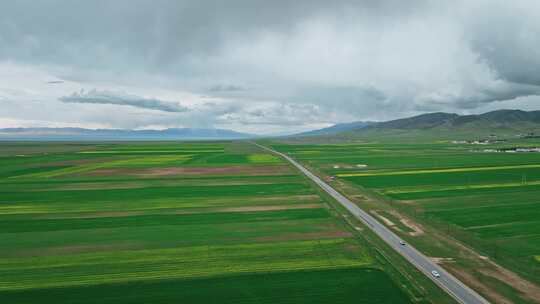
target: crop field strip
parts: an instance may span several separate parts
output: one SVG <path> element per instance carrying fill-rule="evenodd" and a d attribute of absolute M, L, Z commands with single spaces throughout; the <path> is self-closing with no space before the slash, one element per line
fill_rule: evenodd
<path fill-rule="evenodd" d="M 141 282 L 135 282 L 131 284 L 106 284 L 90 286 L 81 286 L 69 288 L 57 288 L 8 291 L 4 295 L 16 303 L 31 303 L 35 299 L 41 299 L 39 303 L 73 303 L 73 299 L 77 299 L 76 303 L 85 304 L 95 304 L 95 294 L 99 294 L 102 303 L 118 303 L 120 298 L 125 303 L 171 303 L 178 299 L 185 303 L 292 303 L 381 303 L 380 299 L 384 298 L 389 303 L 398 303 L 403 302 L 403 297 L 398 290 L 386 287 L 393 284 L 385 273 L 379 270 L 368 268 L 346 268 L 344 269 L 329 269 L 302 271 L 246 274 L 229 277 L 222 277 L 202 278 L 184 281 L 168 280 Z M 327 278 L 339 278 L 330 280 Z"/>
<path fill-rule="evenodd" d="M 240 143 L 44 143 L 43 147 L 26 143 L 1 143 L 0 165 L 0 302 L 7 303 L 72 303 L 95 303 L 91 298 L 99 293 L 101 303 L 215 303 L 275 303 L 321 303 L 331 298 L 344 303 L 410 303 L 408 297 L 381 268 L 363 243 L 354 238 L 310 184 L 280 159 Z"/>
<path fill-rule="evenodd" d="M 276 242 L 269 244 L 228 245 L 216 246 L 186 246 L 181 248 L 123 251 L 108 253 L 96 253 L 51 257 L 33 257 L 21 262 L 17 259 L 3 259 L 0 263 L 2 274 L 14 282 L 4 283 L 1 290 L 8 290 L 88 285 L 111 283 L 141 281 L 160 279 L 183 279 L 207 277 L 226 274 L 231 275 L 243 273 L 275 272 L 316 269 L 329 269 L 371 265 L 373 261 L 367 256 L 363 256 L 360 250 L 347 250 L 347 244 L 351 245 L 355 242 L 337 239 L 332 240 L 285 242 Z"/>
<path fill-rule="evenodd" d="M 405 201 L 400 207 L 421 212 L 422 217 L 462 241 L 536 283 L 540 283 L 540 262 L 538 258 L 540 251 L 540 153 L 484 153 L 471 151 L 471 146 L 442 143 L 416 144 L 382 144 L 368 143 L 349 146 L 346 150 L 342 146 L 322 145 L 275 145 L 279 150 L 287 152 L 294 157 L 331 175 L 337 176 L 351 183 L 377 192 L 398 202 Z M 527 143 L 515 143 L 522 146 Z"/>
<path fill-rule="evenodd" d="M 369 176 L 384 176 L 407 175 L 429 174 L 436 173 L 444 173 L 467 172 L 497 171 L 512 169 L 540 168 L 540 164 L 530 164 L 528 165 L 499 166 L 487 167 L 474 167 L 460 168 L 438 169 L 425 170 L 397 171 L 370 172 L 354 173 L 349 173 L 337 174 L 337 176 L 342 177 Z"/>

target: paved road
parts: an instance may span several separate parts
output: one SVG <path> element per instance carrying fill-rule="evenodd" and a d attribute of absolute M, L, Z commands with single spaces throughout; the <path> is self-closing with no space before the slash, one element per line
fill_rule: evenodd
<path fill-rule="evenodd" d="M 389 229 L 337 191 L 290 157 L 267 147 L 254 143 L 261 148 L 280 156 L 288 161 L 335 199 L 351 213 L 360 220 L 388 244 L 428 277 L 460 303 L 473 304 L 485 304 L 489 302 L 446 271 L 417 250 L 408 244 L 404 245 L 400 244 L 401 239 Z M 432 275 L 432 271 L 437 271 L 441 276 L 437 278 Z"/>

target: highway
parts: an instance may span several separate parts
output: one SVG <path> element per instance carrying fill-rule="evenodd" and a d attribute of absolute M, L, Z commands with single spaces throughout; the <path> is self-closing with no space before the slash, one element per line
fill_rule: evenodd
<path fill-rule="evenodd" d="M 254 143 L 257 146 L 270 152 L 280 156 L 288 161 L 342 205 L 396 251 L 434 282 L 460 303 L 473 304 L 485 304 L 489 302 L 478 294 L 417 250 L 412 246 L 408 244 L 402 245 L 401 240 L 397 235 L 370 215 L 311 172 L 290 157 L 267 147 Z M 441 276 L 435 277 L 431 271 L 436 271 Z"/>

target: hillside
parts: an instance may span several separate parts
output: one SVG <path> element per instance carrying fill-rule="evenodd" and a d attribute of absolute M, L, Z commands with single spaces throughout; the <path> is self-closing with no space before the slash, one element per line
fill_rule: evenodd
<path fill-rule="evenodd" d="M 460 115 L 452 113 L 429 113 L 411 117 L 375 123 L 359 128 L 332 133 L 323 133 L 316 136 L 298 136 L 304 138 L 302 141 L 313 142 L 337 142 L 357 139 L 396 140 L 417 140 L 422 138 L 457 139 L 465 139 L 485 137 L 491 135 L 508 138 L 530 133 L 540 134 L 540 111 L 504 110 L 499 110 L 476 115 Z M 320 132 L 319 129 L 313 132 Z"/>
<path fill-rule="evenodd" d="M 540 133 L 540 111 L 502 110 L 499 110 L 476 115 L 461 115 L 449 113 L 430 113 L 407 118 L 378 123 L 357 131 L 340 133 L 340 135 L 347 137 L 372 137 L 374 136 L 382 138 L 416 138 L 421 137 L 444 138 L 448 139 L 455 138 L 486 137 L 484 136 L 495 135 L 502 137 L 514 137 L 522 134 L 531 133 Z"/>
<path fill-rule="evenodd" d="M 369 122 L 357 121 L 359 122 L 342 123 L 338 124 L 325 128 L 309 131 L 297 134 L 294 136 L 312 136 L 332 134 L 336 134 L 336 133 L 349 131 L 358 130 L 374 124 L 374 122 Z"/>
<path fill-rule="evenodd" d="M 530 127 L 536 125 L 540 126 L 540 111 L 532 111 L 530 112 L 518 110 L 500 110 L 477 115 L 463 115 L 444 113 L 432 113 L 420 115 L 412 117 L 384 122 L 373 125 L 372 128 L 379 129 L 467 129 L 471 128 L 478 129 L 506 128 L 512 130 L 518 130 L 524 127 Z"/>

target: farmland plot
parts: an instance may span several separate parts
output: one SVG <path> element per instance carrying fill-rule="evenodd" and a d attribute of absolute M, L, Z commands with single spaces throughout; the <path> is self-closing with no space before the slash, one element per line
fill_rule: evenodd
<path fill-rule="evenodd" d="M 0 161 L 0 303 L 9 303 L 227 303 L 410 303 L 409 297 L 382 268 L 362 241 L 358 240 L 329 207 L 313 186 L 280 159 L 239 143 L 215 142 L 205 143 L 54 143 L 38 145 L 23 143 L 3 143 Z"/>

